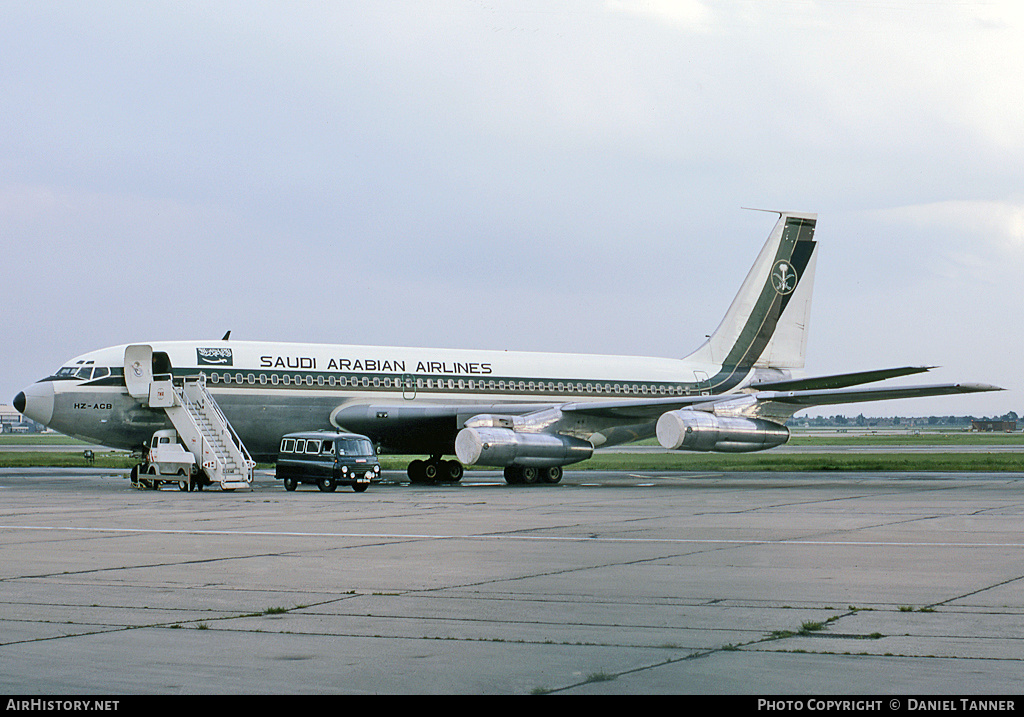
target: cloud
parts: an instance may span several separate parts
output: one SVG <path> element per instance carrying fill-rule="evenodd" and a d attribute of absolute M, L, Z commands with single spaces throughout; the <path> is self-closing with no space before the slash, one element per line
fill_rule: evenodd
<path fill-rule="evenodd" d="M 962 199 L 891 208 L 872 213 L 876 219 L 895 226 L 893 234 L 905 236 L 908 232 L 917 237 L 917 242 L 926 258 L 932 257 L 927 263 L 943 278 L 961 280 L 966 276 L 973 280 L 991 282 L 1024 270 L 1024 203 L 1006 200 L 976 200 Z"/>
<path fill-rule="evenodd" d="M 605 7 L 612 12 L 654 19 L 685 30 L 705 32 L 709 30 L 714 16 L 705 4 L 696 0 L 606 0 Z"/>

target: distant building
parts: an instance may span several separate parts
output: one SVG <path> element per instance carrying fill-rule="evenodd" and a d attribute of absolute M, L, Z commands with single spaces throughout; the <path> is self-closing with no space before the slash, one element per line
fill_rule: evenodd
<path fill-rule="evenodd" d="M 32 420 L 25 417 L 19 413 L 10 405 L 4 405 L 0 404 L 0 433 L 37 433 L 44 430 L 44 426 Z"/>
<path fill-rule="evenodd" d="M 1014 432 L 1018 429 L 1016 427 L 1017 421 L 989 420 L 972 420 L 971 431 L 988 432 Z"/>

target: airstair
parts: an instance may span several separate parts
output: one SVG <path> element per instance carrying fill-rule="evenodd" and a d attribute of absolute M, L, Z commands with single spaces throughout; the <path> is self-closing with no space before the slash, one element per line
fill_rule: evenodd
<path fill-rule="evenodd" d="M 232 490 L 251 487 L 255 463 L 216 402 L 206 387 L 204 376 L 184 378 L 180 386 L 169 378 L 162 380 L 155 378 L 150 385 L 149 407 L 154 408 L 163 408 L 172 422 L 182 442 L 193 454 L 211 482 L 218 482 L 223 490 Z"/>

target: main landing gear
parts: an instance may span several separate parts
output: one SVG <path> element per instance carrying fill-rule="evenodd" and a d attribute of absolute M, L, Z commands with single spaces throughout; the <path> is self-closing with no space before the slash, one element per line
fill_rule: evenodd
<path fill-rule="evenodd" d="M 438 455 L 425 460 L 416 459 L 410 463 L 407 470 L 409 481 L 414 484 L 456 483 L 462 479 L 464 472 L 464 466 L 457 460 L 444 460 Z M 540 468 L 532 466 L 509 466 L 504 469 L 504 478 L 509 485 L 555 484 L 563 479 L 563 467 L 557 466 Z"/>
<path fill-rule="evenodd" d="M 560 482 L 563 476 L 563 470 L 561 466 L 539 468 L 531 466 L 509 466 L 504 469 L 504 476 L 507 483 L 512 485 L 541 483 L 548 484 L 556 484 Z"/>
<path fill-rule="evenodd" d="M 409 465 L 407 471 L 410 482 L 414 484 L 453 483 L 460 481 L 464 474 L 464 467 L 458 460 L 444 460 L 438 455 L 425 460 L 414 460 Z"/>

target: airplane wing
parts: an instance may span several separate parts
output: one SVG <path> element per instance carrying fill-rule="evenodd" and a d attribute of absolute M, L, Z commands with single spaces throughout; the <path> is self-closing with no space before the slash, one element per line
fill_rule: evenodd
<path fill-rule="evenodd" d="M 784 423 L 799 410 L 816 406 L 1003 390 L 998 387 L 985 384 L 935 384 L 919 386 L 831 388 L 784 391 L 759 391 L 710 397 L 686 403 L 670 399 L 614 405 L 576 404 L 562 406 L 561 411 L 568 416 L 587 416 L 593 420 L 624 421 L 657 420 L 656 433 L 659 442 L 664 448 L 699 451 L 741 452 L 763 450 L 785 443 L 790 435 Z"/>
<path fill-rule="evenodd" d="M 917 366 L 902 367 L 797 379 L 792 379 L 754 383 L 743 392 L 710 396 L 696 396 L 618 401 L 571 403 L 560 407 L 565 412 L 608 418 L 635 419 L 656 418 L 666 411 L 690 408 L 730 414 L 763 417 L 783 422 L 799 410 L 819 405 L 827 405 L 1000 390 L 1002 388 L 981 384 L 944 384 L 898 387 L 851 388 L 892 378 L 927 372 L 935 367 Z"/>
<path fill-rule="evenodd" d="M 568 418 L 598 420 L 605 424 L 633 424 L 658 420 L 665 412 L 690 410 L 719 415 L 768 420 L 780 425 L 802 409 L 819 406 L 1003 390 L 988 384 L 965 383 L 888 387 L 863 387 L 862 384 L 929 371 L 929 367 L 903 367 L 811 378 L 768 382 L 754 385 L 739 393 L 572 402 L 512 403 L 406 404 L 402 403 L 380 404 L 353 402 L 338 407 L 331 415 L 331 424 L 384 439 L 400 438 L 407 442 L 416 433 L 434 434 L 440 431 L 453 437 L 470 419 L 481 415 L 529 417 L 556 410 Z"/>
<path fill-rule="evenodd" d="M 571 403 L 560 406 L 563 412 L 607 418 L 633 419 L 656 418 L 666 411 L 685 409 L 691 409 L 767 418 L 783 422 L 799 410 L 820 405 L 829 405 L 1003 390 L 999 386 L 973 384 L 939 384 L 899 387 L 845 388 L 780 391 L 762 391 L 714 396 L 677 397 L 661 399 L 644 399 L 632 401 Z"/>

